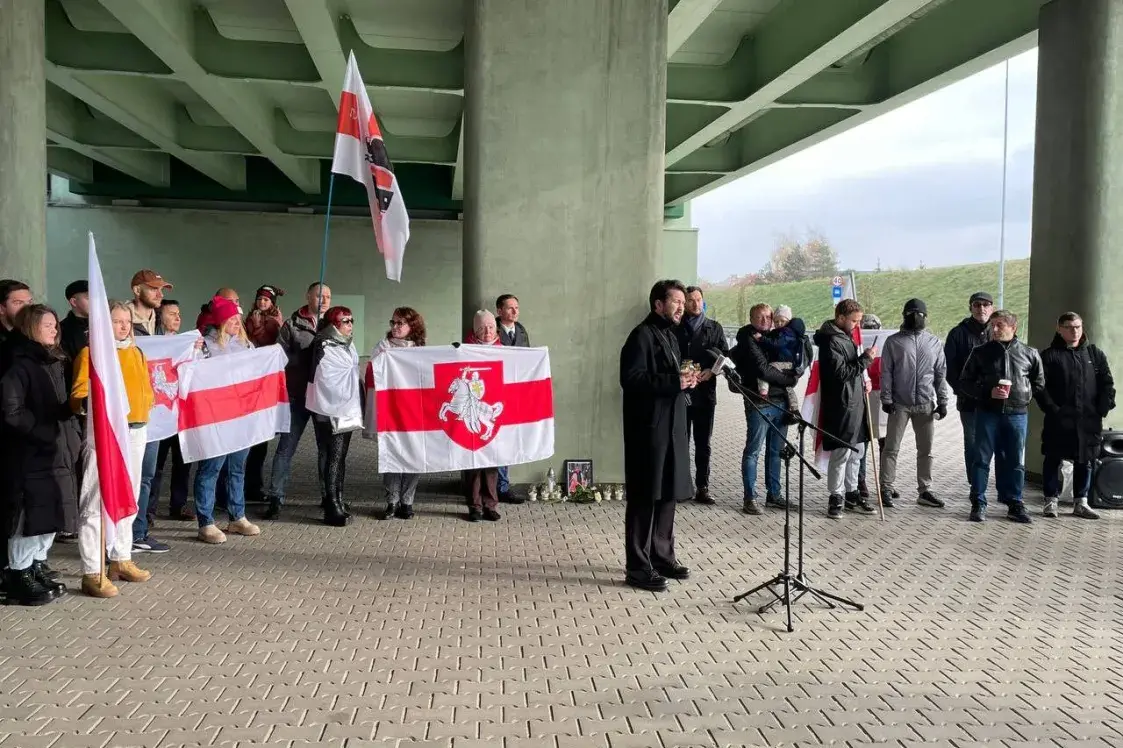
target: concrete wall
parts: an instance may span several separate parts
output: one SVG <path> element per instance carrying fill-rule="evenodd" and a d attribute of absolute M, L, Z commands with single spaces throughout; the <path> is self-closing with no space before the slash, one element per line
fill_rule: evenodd
<path fill-rule="evenodd" d="M 322 216 L 216 211 L 82 206 L 76 202 L 48 207 L 47 299 L 62 311 L 67 307 L 62 290 L 72 280 L 86 277 L 86 231 L 94 232 L 110 295 L 126 297 L 132 273 L 144 267 L 153 267 L 176 285 L 168 295 L 183 302 L 188 322 L 194 321 L 193 312 L 221 285 L 236 287 L 246 308 L 255 289 L 264 283 L 278 284 L 287 292 L 280 302 L 287 315 L 297 307 L 307 285 L 318 278 L 324 220 Z M 384 332 L 393 307 L 404 304 L 416 307 L 425 317 L 433 343 L 460 339 L 462 255 L 459 221 L 413 221 L 402 285 L 387 281 L 373 243 L 370 221 L 364 218 L 333 217 L 327 279 L 335 295 L 364 295 L 364 354 Z M 697 231 L 669 228 L 663 232 L 664 264 L 660 276 L 695 280 L 697 264 Z M 524 302 L 524 320 L 533 332 L 546 311 Z M 525 295 L 526 289 L 517 288 L 512 291 Z"/>

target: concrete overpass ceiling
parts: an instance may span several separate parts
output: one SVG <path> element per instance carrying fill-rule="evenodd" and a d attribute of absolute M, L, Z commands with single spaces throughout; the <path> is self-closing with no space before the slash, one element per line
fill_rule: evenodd
<path fill-rule="evenodd" d="M 118 197 L 324 204 L 345 54 L 355 50 L 409 204 L 421 210 L 460 212 L 462 199 L 465 0 L 30 0 L 45 2 L 50 166 L 75 178 L 75 191 Z M 665 200 L 674 206 L 1034 44 L 1039 0 L 669 0 Z M 366 201 L 357 185 L 336 184 L 335 201 L 362 206 Z"/>

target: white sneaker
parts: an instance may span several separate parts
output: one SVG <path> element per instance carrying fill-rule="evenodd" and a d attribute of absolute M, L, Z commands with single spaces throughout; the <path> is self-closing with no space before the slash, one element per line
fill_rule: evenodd
<path fill-rule="evenodd" d="M 1043 510 L 1043 516 L 1049 518 L 1056 518 L 1058 515 L 1058 499 L 1055 497 L 1046 497 Z"/>
<path fill-rule="evenodd" d="M 1095 520 L 1100 518 L 1099 514 L 1094 511 L 1088 504 L 1087 498 L 1080 499 L 1074 499 L 1074 505 L 1073 516 Z"/>

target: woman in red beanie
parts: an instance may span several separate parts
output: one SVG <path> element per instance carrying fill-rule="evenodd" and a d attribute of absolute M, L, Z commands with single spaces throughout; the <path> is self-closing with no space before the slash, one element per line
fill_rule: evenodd
<path fill-rule="evenodd" d="M 256 537 L 261 529 L 245 517 L 245 498 L 244 487 L 246 462 L 250 449 L 246 448 L 230 454 L 200 461 L 197 468 L 194 489 L 200 541 L 214 544 L 225 543 L 227 533 Z M 237 304 L 226 298 L 216 295 L 210 302 L 207 317 L 208 332 L 204 340 L 203 352 L 206 357 L 233 354 L 250 350 L 254 347 L 247 337 Z M 226 470 L 225 482 L 229 520 L 224 532 L 214 524 L 214 513 L 217 482 L 224 466 Z"/>

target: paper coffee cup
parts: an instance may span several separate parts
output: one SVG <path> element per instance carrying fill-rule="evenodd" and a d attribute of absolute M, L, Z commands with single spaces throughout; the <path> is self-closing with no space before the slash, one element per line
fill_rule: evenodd
<path fill-rule="evenodd" d="M 998 381 L 998 385 L 1002 387 L 1009 388 L 1012 386 L 1012 380 L 1002 379 Z"/>

